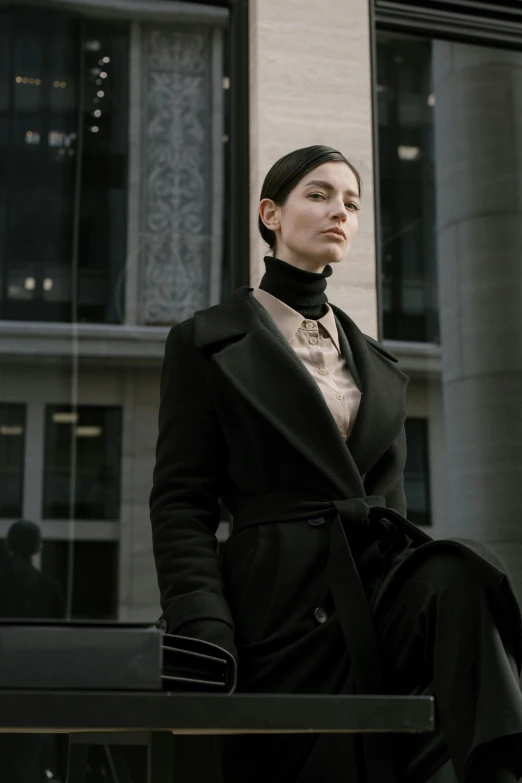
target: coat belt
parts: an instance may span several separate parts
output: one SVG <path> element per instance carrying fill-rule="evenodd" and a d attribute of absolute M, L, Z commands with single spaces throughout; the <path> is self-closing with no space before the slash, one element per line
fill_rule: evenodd
<path fill-rule="evenodd" d="M 384 498 L 380 496 L 371 496 L 337 499 L 325 498 L 307 493 L 291 491 L 259 494 L 240 501 L 234 514 L 233 533 L 262 524 L 281 522 L 308 522 L 313 525 L 320 525 L 329 519 L 333 521 L 331 535 L 341 547 L 344 557 L 351 555 L 356 564 L 356 571 L 360 578 L 363 592 L 372 588 L 377 577 L 382 574 L 391 555 L 407 547 L 411 542 L 417 547 L 432 539 L 396 511 L 386 508 Z"/>
<path fill-rule="evenodd" d="M 350 659 L 351 674 L 342 692 L 381 695 L 386 693 L 378 652 L 377 639 L 367 592 L 386 568 L 394 554 L 412 545 L 417 546 L 433 540 L 396 511 L 386 508 L 384 498 L 379 496 L 333 499 L 300 492 L 271 492 L 241 500 L 234 514 L 233 534 L 249 527 L 267 523 L 300 522 L 307 521 L 311 524 L 320 526 L 330 520 L 327 577 Z M 369 774 L 368 779 L 386 783 L 394 781 L 389 750 L 385 736 L 381 736 L 367 743 L 366 763 Z M 371 743 L 380 742 L 380 753 L 370 751 Z"/>

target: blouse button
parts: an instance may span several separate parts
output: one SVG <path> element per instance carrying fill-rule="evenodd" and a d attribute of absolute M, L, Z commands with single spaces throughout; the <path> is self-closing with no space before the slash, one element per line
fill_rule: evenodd
<path fill-rule="evenodd" d="M 320 368 L 319 370 L 319 374 L 321 375 L 325 375 L 328 374 L 328 370 L 325 368 Z"/>
<path fill-rule="evenodd" d="M 336 393 L 336 398 L 340 401 L 344 399 L 344 395 L 341 393 Z"/>
<path fill-rule="evenodd" d="M 306 321 L 308 322 L 305 322 L 305 328 L 308 329 L 312 329 L 314 328 L 314 324 L 310 321 Z"/>
<path fill-rule="evenodd" d="M 309 342 L 314 345 L 318 342 L 318 338 L 316 337 L 311 337 Z"/>

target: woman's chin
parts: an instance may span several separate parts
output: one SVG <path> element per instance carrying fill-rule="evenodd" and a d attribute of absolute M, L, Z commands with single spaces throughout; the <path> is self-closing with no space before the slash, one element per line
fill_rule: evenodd
<path fill-rule="evenodd" d="M 320 260 L 326 264 L 335 264 L 341 262 L 345 259 L 347 255 L 347 251 L 341 248 L 337 248 L 333 247 L 322 251 L 320 255 Z"/>

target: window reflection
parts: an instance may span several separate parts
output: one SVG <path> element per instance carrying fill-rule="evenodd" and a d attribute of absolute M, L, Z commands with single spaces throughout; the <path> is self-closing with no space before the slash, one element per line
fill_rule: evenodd
<path fill-rule="evenodd" d="M 404 474 L 405 491 L 407 500 L 408 519 L 419 525 L 431 525 L 430 476 L 428 450 L 428 420 L 424 418 L 408 418 L 405 424 L 407 444 L 407 459 Z"/>
<path fill-rule="evenodd" d="M 432 41 L 379 31 L 377 39 L 377 84 L 381 244 L 379 249 L 382 274 L 383 335 L 388 339 L 439 342 L 436 266 L 436 229 L 433 108 L 435 101 L 432 85 Z"/>
<path fill-rule="evenodd" d="M 25 619 L 58 619 L 64 616 L 64 604 L 62 586 L 55 577 L 43 573 L 34 566 L 33 559 L 42 551 L 42 537 L 40 527 L 30 520 L 20 519 L 13 523 L 8 530 L 0 563 L 0 618 Z"/>
<path fill-rule="evenodd" d="M 44 539 L 41 526 L 23 519 L 10 524 L 5 540 L 0 540 L 0 620 L 9 619 L 49 620 L 56 619 L 91 620 L 117 620 L 118 594 L 118 566 L 119 546 L 117 541 L 72 541 Z M 34 563 L 40 555 L 41 569 Z"/>
<path fill-rule="evenodd" d="M 0 409 L 0 518 L 13 518 L 22 515 L 23 474 L 25 431 L 25 405 L 1 403 Z"/>
<path fill-rule="evenodd" d="M 46 409 L 43 518 L 51 519 L 106 520 L 117 520 L 120 514 L 121 408 L 81 406 L 75 409 L 66 405 L 48 405 Z"/>
<path fill-rule="evenodd" d="M 54 11 L 41 2 L 26 6 L 11 2 L 0 10 L 0 320 L 95 323 L 172 324 L 229 294 L 230 256 L 221 257 L 229 216 L 220 213 L 228 186 L 229 140 L 230 89 L 222 95 L 221 71 L 230 54 L 220 26 L 194 7 L 194 23 L 181 25 L 175 11 L 169 24 L 122 11 L 120 23 L 101 12 L 99 21 L 70 4 Z M 27 351 L 4 357 L 7 401 L 23 401 L 21 420 L 12 408 L 0 434 L 0 621 L 29 620 L 45 624 L 54 619 L 100 622 L 137 619 L 152 623 L 159 615 L 157 586 L 147 529 L 147 505 L 154 454 L 160 361 L 150 354 L 150 337 L 129 353 L 134 331 L 98 328 L 71 330 L 51 325 L 38 329 L 3 323 L 4 337 L 16 332 Z M 0 737 L 0 781 L 31 783 L 68 778 L 61 738 L 34 734 Z M 146 749 L 103 744 L 88 749 L 87 783 L 115 780 L 137 783 L 147 776 Z M 66 347 L 86 335 L 92 354 L 76 363 Z M 121 452 L 123 409 L 127 439 L 125 496 L 121 491 Z M 13 523 L 19 519 L 28 535 L 28 546 L 20 548 Z M 112 361 L 108 361 L 102 342 L 111 339 Z M 60 404 L 78 398 L 93 405 Z M 126 302 L 123 272 L 129 271 Z M 69 397 L 73 383 L 79 396 Z M 129 156 L 129 130 L 134 144 Z M 126 271 L 127 237 L 130 255 Z"/>
<path fill-rule="evenodd" d="M 84 27 L 84 70 L 82 103 L 83 115 L 81 193 L 77 244 L 79 272 L 77 321 L 120 323 L 123 319 L 123 270 L 125 264 L 127 221 L 128 114 L 128 29 L 126 25 L 117 26 L 91 22 Z"/>
<path fill-rule="evenodd" d="M 31 13 L 13 8 L 0 12 L 0 160 L 0 246 L 3 250 L 3 280 L 0 298 L 0 318 L 15 320 L 121 322 L 123 313 L 121 280 L 126 250 L 126 212 L 128 133 L 128 26 L 86 21 L 61 13 L 31 8 Z"/>
<path fill-rule="evenodd" d="M 68 599 L 68 617 L 77 620 L 85 619 L 112 620 L 117 619 L 118 541 L 76 541 L 71 544 L 67 541 L 46 541 L 42 553 L 42 571 L 46 577 L 58 583 L 65 595 L 71 589 Z M 95 572 L 96 578 L 92 579 Z"/>

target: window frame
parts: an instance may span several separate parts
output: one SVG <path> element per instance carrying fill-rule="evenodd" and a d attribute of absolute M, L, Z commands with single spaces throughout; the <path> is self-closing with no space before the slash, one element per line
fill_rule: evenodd
<path fill-rule="evenodd" d="M 474 0 L 453 0 L 454 9 L 447 11 L 448 1 L 436 0 L 427 4 L 421 0 L 410 2 L 398 0 L 369 0 L 370 36 L 371 100 L 374 189 L 376 289 L 378 338 L 388 340 L 383 333 L 383 317 L 381 283 L 382 277 L 381 247 L 382 238 L 380 202 L 381 197 L 380 178 L 377 84 L 377 34 L 380 30 L 406 34 L 412 36 L 427 37 L 499 48 L 508 48 L 522 51 L 522 12 L 504 5 L 495 10 L 497 17 L 487 17 L 479 13 L 492 8 L 491 4 Z M 415 344 L 410 341 L 393 341 L 402 345 Z M 436 343 L 421 343 L 430 350 Z M 515 16 L 521 21 L 516 23 Z"/>
<path fill-rule="evenodd" d="M 508 6 L 505 2 L 497 7 L 491 2 L 476 0 L 430 0 L 429 4 L 422 0 L 415 2 L 400 0 L 372 0 L 377 25 L 385 29 L 396 30 L 429 36 L 451 40 L 486 45 L 507 46 L 519 49 L 522 45 L 522 11 L 514 5 Z"/>

